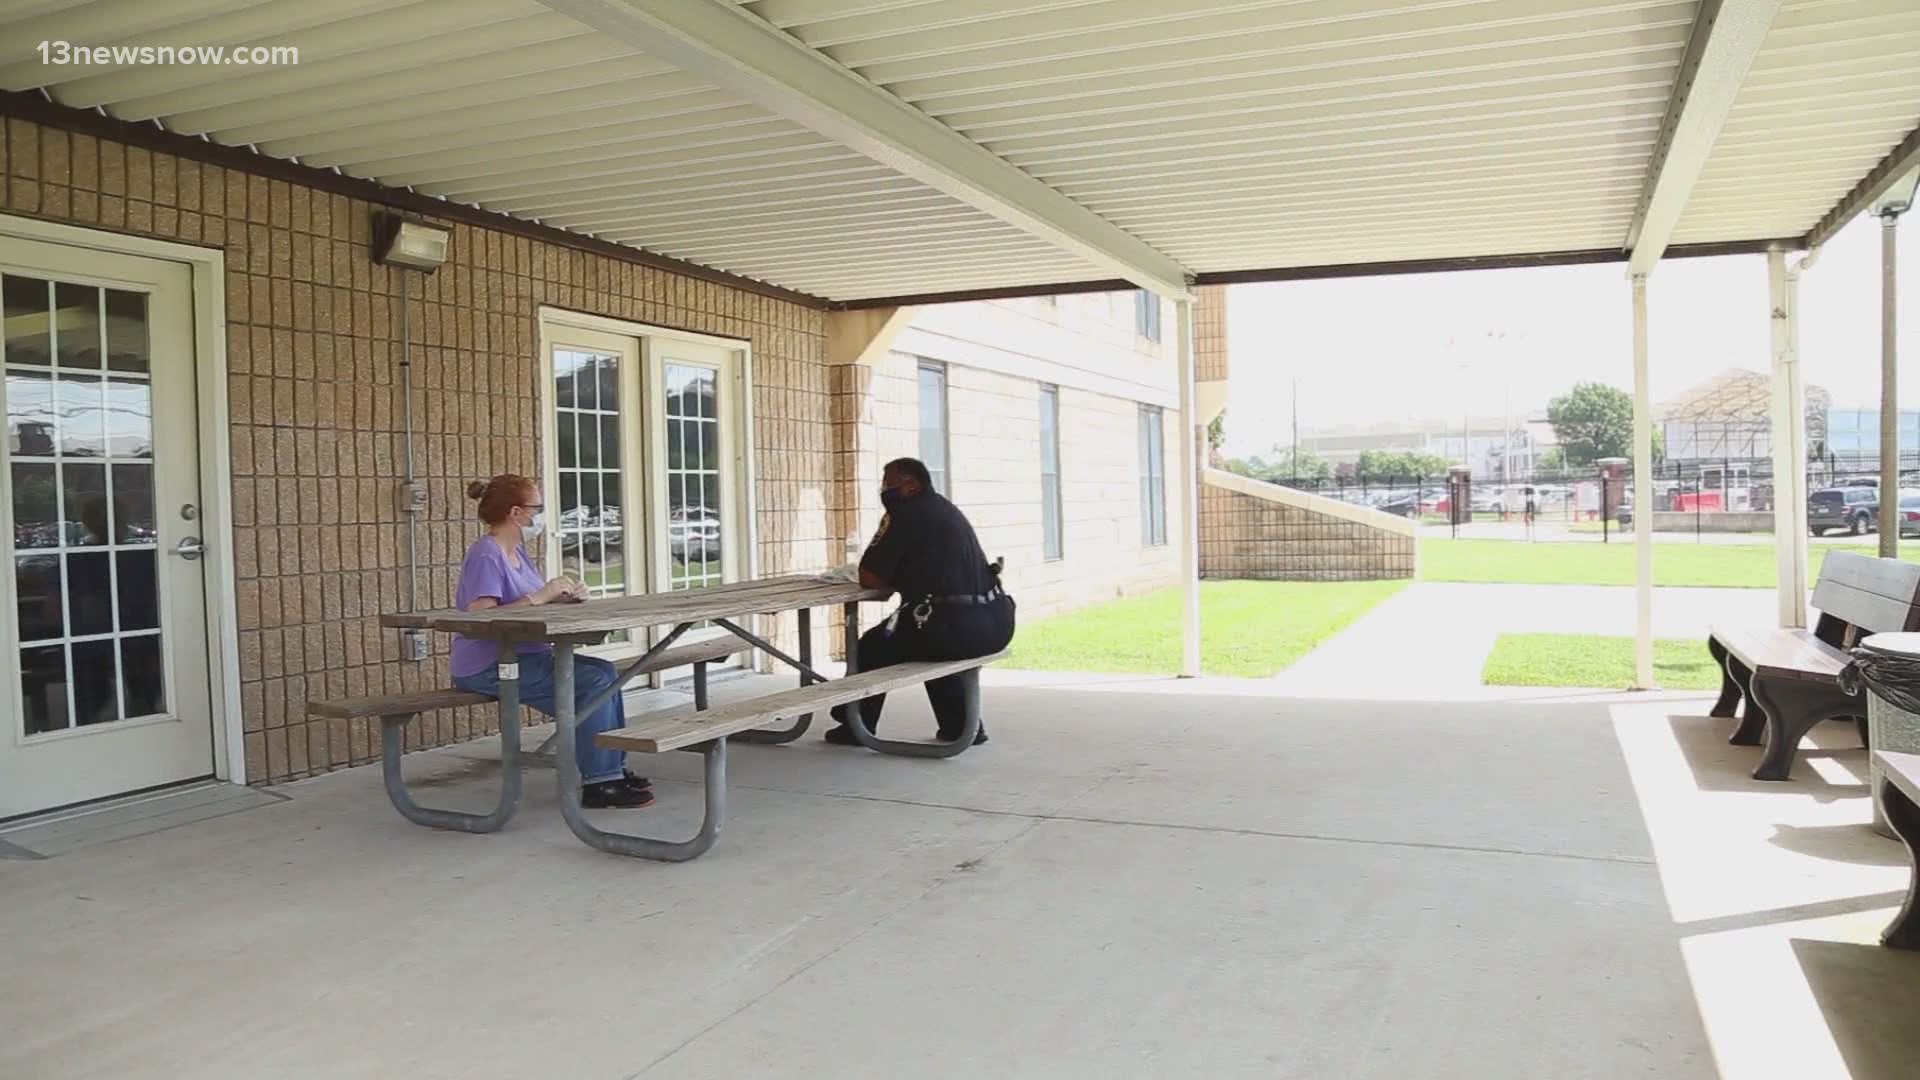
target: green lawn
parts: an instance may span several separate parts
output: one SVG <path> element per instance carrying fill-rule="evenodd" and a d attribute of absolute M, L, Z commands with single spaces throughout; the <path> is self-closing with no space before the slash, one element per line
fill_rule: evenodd
<path fill-rule="evenodd" d="M 1328 582 L 1206 581 L 1201 584 L 1203 661 L 1205 674 L 1247 677 L 1271 677 L 1404 586 L 1405 582 Z M 1173 675 L 1179 668 L 1181 656 L 1180 590 L 1171 589 L 1115 601 L 1020 626 L 1006 667 L 1020 669 Z"/>
<path fill-rule="evenodd" d="M 1623 585 L 1634 583 L 1634 546 L 1630 539 L 1616 543 L 1430 539 L 1419 541 L 1419 578 L 1426 581 Z M 1654 576 L 1656 585 L 1771 588 L 1775 580 L 1774 547 L 1770 544 L 1658 543 L 1654 545 Z M 1846 550 L 1871 556 L 1878 553 L 1872 545 L 1815 545 L 1809 551 L 1810 581 L 1816 578 L 1827 551 Z M 1902 559 L 1920 562 L 1920 545 L 1902 545 Z"/>
<path fill-rule="evenodd" d="M 1501 634 L 1483 669 L 1482 682 L 1486 685 L 1621 688 L 1632 686 L 1635 648 L 1631 637 L 1539 633 Z M 1720 672 L 1701 640 L 1654 639 L 1655 683 L 1665 689 L 1712 690 L 1720 687 Z"/>

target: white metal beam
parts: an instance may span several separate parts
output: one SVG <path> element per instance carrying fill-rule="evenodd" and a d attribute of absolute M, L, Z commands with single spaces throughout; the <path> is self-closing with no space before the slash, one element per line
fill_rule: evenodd
<path fill-rule="evenodd" d="M 1781 5 L 1781 0 L 1703 0 L 1676 80 L 1635 215 L 1624 245 L 1630 252 L 1630 273 L 1646 274 L 1659 259 L 1670 242 L 1695 183 L 1705 165 L 1748 72 Z"/>
<path fill-rule="evenodd" d="M 1180 263 L 896 97 L 736 5 L 722 0 L 541 0 L 549 6 L 724 89 L 827 136 L 891 168 L 1010 223 L 1112 274 L 1173 299 L 1188 296 L 1187 271 Z"/>
<path fill-rule="evenodd" d="M 1176 301 L 1176 349 L 1179 386 L 1179 422 L 1176 429 L 1179 445 L 1180 498 L 1179 503 L 1178 550 L 1183 612 L 1181 677 L 1194 678 L 1201 674 L 1199 572 L 1198 502 L 1200 498 L 1199 443 L 1203 433 L 1197 412 L 1194 302 L 1190 298 Z"/>
<path fill-rule="evenodd" d="M 1798 268 L 1788 268 L 1786 252 L 1777 249 L 1768 253 L 1772 361 L 1771 394 L 1774 522 L 1777 558 L 1776 576 L 1779 624 L 1784 628 L 1804 628 L 1807 620 L 1806 429 L 1804 389 L 1797 348 Z"/>
<path fill-rule="evenodd" d="M 1647 273 L 1637 271 L 1630 276 L 1633 312 L 1634 381 L 1633 414 L 1633 470 L 1635 553 L 1635 670 L 1633 686 L 1637 689 L 1655 689 L 1652 638 L 1653 521 L 1654 517 L 1651 398 L 1649 386 L 1649 357 Z"/>

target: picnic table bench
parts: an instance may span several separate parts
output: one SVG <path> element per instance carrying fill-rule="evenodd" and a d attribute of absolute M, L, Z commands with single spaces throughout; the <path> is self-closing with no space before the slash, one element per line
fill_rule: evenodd
<path fill-rule="evenodd" d="M 1882 806 L 1888 822 L 1907 849 L 1910 871 L 1909 888 L 1901 909 L 1882 934 L 1882 945 L 1902 949 L 1920 949 L 1920 754 L 1890 751 L 1876 751 L 1873 758 L 1882 772 L 1881 792 Z"/>
<path fill-rule="evenodd" d="M 1865 743 L 1865 702 L 1840 688 L 1839 672 L 1851 660 L 1847 652 L 1861 637 L 1879 632 L 1920 630 L 1920 565 L 1835 550 L 1826 556 L 1812 599 L 1820 615 L 1813 629 L 1790 629 L 1747 624 L 1714 624 L 1707 646 L 1724 673 L 1721 693 L 1710 715 L 1741 718 L 1729 741 L 1737 745 L 1765 745 L 1764 757 L 1751 775 L 1760 780 L 1788 780 L 1800 741 L 1814 725 L 1826 719 L 1854 718 Z"/>
<path fill-rule="evenodd" d="M 492 813 L 477 815 L 423 808 L 414 803 L 399 775 L 400 729 L 425 708 L 483 703 L 487 698 L 455 690 L 309 703 L 317 715 L 381 716 L 383 723 L 383 758 L 389 797 L 406 818 L 424 826 L 491 833 L 512 818 L 520 796 L 517 646 L 531 642 L 551 644 L 554 658 L 555 758 L 561 814 L 572 832 L 591 847 L 618 854 L 672 861 L 692 859 L 711 848 L 726 815 L 726 750 L 729 740 L 773 744 L 793 741 L 806 731 L 814 712 L 845 704 L 848 730 L 868 749 L 903 756 L 947 758 L 968 750 L 980 727 L 978 670 L 1005 653 L 962 660 L 898 664 L 869 672 L 856 671 L 860 602 L 885 599 L 887 595 L 832 577 L 792 576 L 655 594 L 533 606 L 499 607 L 472 612 L 449 610 L 382 616 L 382 626 L 431 629 L 498 643 L 503 782 L 500 799 Z M 629 752 L 695 751 L 703 755 L 704 815 L 695 835 L 683 840 L 666 840 L 599 829 L 588 820 L 581 804 L 576 717 L 590 713 L 634 676 L 689 663 L 695 667 L 694 702 L 628 718 L 626 728 L 599 736 L 598 745 Z M 932 742 L 880 739 L 868 728 L 857 703 L 867 697 L 945 677 L 961 677 L 968 711 L 960 738 Z M 709 709 L 704 667 L 714 649 L 728 656 L 751 646 L 799 671 L 798 688 Z M 579 647 L 599 644 L 616 631 L 671 626 L 670 630 L 619 671 L 614 684 L 587 703 L 574 701 L 575 653 Z M 842 604 L 848 664 L 845 678 L 829 680 L 812 666 L 811 609 Z M 792 655 L 737 622 L 744 617 L 792 610 L 798 619 L 798 656 Z M 681 636 L 700 624 L 718 627 L 730 637 L 675 647 Z M 766 727 L 779 720 L 792 721 L 786 728 Z"/>

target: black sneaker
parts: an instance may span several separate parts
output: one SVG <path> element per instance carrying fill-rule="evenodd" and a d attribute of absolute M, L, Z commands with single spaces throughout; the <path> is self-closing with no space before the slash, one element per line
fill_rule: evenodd
<path fill-rule="evenodd" d="M 652 805 L 655 799 L 650 790 L 629 786 L 623 778 L 582 785 L 581 800 L 583 807 L 590 809 L 631 809 L 644 808 Z"/>
<path fill-rule="evenodd" d="M 857 738 L 849 727 L 844 724 L 837 724 L 825 731 L 824 738 L 826 742 L 841 746 L 858 747 L 864 745 Z"/>
<path fill-rule="evenodd" d="M 650 779 L 636 775 L 629 770 L 624 770 L 621 782 L 634 789 L 651 789 L 651 783 Z"/>
<path fill-rule="evenodd" d="M 984 744 L 990 741 L 985 728 L 981 727 L 972 741 L 971 745 L 976 746 Z M 943 741 L 950 742 L 958 739 L 958 732 L 951 735 L 943 732 L 938 736 Z"/>

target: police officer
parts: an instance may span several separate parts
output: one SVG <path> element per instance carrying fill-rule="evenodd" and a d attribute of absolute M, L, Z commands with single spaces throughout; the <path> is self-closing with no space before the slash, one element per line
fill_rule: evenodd
<path fill-rule="evenodd" d="M 965 659 L 991 654 L 1005 648 L 1015 633 L 1015 603 L 999 584 L 997 568 L 988 564 L 972 525 L 957 507 L 933 490 L 927 467 L 915 458 L 900 458 L 888 463 L 883 470 L 881 499 L 886 512 L 860 563 L 860 581 L 865 587 L 899 594 L 901 605 L 891 616 L 862 635 L 857 645 L 856 668 L 863 672 L 907 661 Z M 943 740 L 957 739 L 965 726 L 965 674 L 928 681 L 925 688 Z M 844 706 L 832 710 L 839 724 L 828 730 L 826 740 L 841 745 L 860 745 L 845 725 Z M 860 716 L 871 731 L 876 728 L 886 696 L 877 695 L 860 702 Z M 976 745 L 988 740 L 983 726 L 974 740 Z"/>

